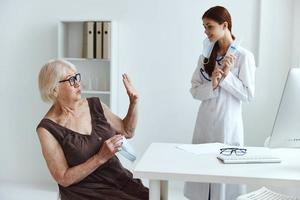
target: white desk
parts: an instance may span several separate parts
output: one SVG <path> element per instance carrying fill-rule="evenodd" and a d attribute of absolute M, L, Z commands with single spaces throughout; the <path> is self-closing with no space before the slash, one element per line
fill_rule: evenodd
<path fill-rule="evenodd" d="M 148 148 L 133 170 L 134 177 L 138 178 L 149 179 L 149 190 L 150 200 L 154 200 L 163 199 L 167 199 L 167 181 L 171 180 L 200 182 L 221 183 L 244 184 L 255 184 L 275 186 L 282 186 L 287 187 L 291 186 L 300 188 L 300 149 L 272 149 L 272 153 L 281 158 L 282 162 L 273 164 L 224 164 L 216 158 L 216 155 L 198 155 L 186 152 L 175 147 L 180 144 L 164 143 L 153 143 Z"/>

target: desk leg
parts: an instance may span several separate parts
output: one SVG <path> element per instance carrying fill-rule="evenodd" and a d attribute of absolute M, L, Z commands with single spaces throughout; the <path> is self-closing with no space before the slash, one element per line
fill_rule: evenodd
<path fill-rule="evenodd" d="M 150 180 L 149 185 L 149 200 L 168 200 L 168 181 Z"/>
<path fill-rule="evenodd" d="M 160 186 L 161 196 L 160 194 L 161 200 L 168 200 L 168 181 L 160 181 Z"/>
<path fill-rule="evenodd" d="M 149 183 L 149 200 L 160 200 L 160 181 L 158 180 L 150 180 Z"/>

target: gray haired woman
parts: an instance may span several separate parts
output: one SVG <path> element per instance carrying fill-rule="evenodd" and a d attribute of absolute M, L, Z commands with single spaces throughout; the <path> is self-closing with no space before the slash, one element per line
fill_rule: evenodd
<path fill-rule="evenodd" d="M 111 112 L 109 108 L 98 98 L 89 98 L 85 99 L 81 97 L 80 75 L 73 64 L 64 60 L 53 60 L 45 64 L 40 71 L 39 78 L 39 88 L 42 99 L 47 102 L 52 102 L 52 105 L 37 127 L 37 131 L 41 145 L 43 154 L 51 174 L 58 184 L 61 198 L 63 200 L 71 199 L 74 200 L 121 200 L 144 200 L 148 199 L 148 189 L 144 187 L 140 180 L 133 178 L 132 174 L 122 166 L 115 153 L 119 151 L 122 144 L 122 137 L 133 138 L 137 120 L 137 110 L 138 96 L 127 75 L 123 73 L 123 82 L 130 100 L 128 112 L 123 120 Z"/>

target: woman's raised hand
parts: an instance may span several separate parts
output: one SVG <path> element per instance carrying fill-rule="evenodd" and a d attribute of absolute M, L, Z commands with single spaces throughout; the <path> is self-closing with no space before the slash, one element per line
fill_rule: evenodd
<path fill-rule="evenodd" d="M 137 103 L 138 97 L 137 91 L 136 91 L 132 85 L 132 84 L 127 74 L 123 74 L 122 76 L 123 80 L 123 83 L 126 89 L 129 99 L 131 104 L 133 104 Z"/>
<path fill-rule="evenodd" d="M 224 64 L 223 71 L 225 76 L 227 76 L 227 75 L 232 67 L 236 58 L 234 55 L 230 54 L 231 55 L 226 56 L 223 61 L 223 66 Z"/>

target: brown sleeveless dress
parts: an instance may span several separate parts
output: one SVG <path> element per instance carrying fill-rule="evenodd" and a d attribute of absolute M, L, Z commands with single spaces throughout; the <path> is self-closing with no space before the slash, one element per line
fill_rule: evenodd
<path fill-rule="evenodd" d="M 148 200 L 149 196 L 148 189 L 143 185 L 139 179 L 133 179 L 132 173 L 130 172 L 122 166 L 117 156 L 114 156 L 81 181 L 68 187 L 64 187 L 58 184 L 61 200 Z M 103 142 L 118 133 L 110 126 L 105 117 L 99 98 L 88 98 L 87 100 L 89 105 L 92 122 L 92 131 L 90 135 L 85 135 L 78 133 L 60 125 L 49 119 L 42 119 L 38 126 L 46 129 L 54 136 L 61 146 L 69 166 L 72 167 L 83 163 L 98 152 Z"/>

